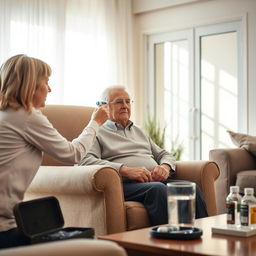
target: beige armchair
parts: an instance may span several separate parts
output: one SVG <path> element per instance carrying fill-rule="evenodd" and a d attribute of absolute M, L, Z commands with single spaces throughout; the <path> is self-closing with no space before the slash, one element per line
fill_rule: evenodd
<path fill-rule="evenodd" d="M 143 205 L 137 202 L 124 202 L 124 199 L 121 180 L 117 172 L 109 166 L 68 166 L 53 159 L 45 154 L 43 162 L 35 178 L 26 193 L 26 199 L 30 199 L 40 197 L 52 195 L 56 196 L 60 202 L 65 221 L 65 226 L 91 227 L 95 227 L 96 236 L 140 228 L 149 226 L 149 222 L 147 213 Z M 175 178 L 194 181 L 198 184 L 204 195 L 208 209 L 209 215 L 216 215 L 216 210 L 215 190 L 214 183 L 219 175 L 219 171 L 218 167 L 214 162 L 208 161 L 191 161 L 189 162 L 178 162 Z M 70 140 L 78 135 L 89 121 L 93 108 L 80 106 L 48 105 L 43 111 L 55 128 L 65 137 Z"/>
<path fill-rule="evenodd" d="M 255 182 L 256 178 L 256 158 L 246 150 L 241 148 L 230 148 L 228 149 L 214 149 L 209 152 L 209 160 L 216 162 L 220 169 L 220 176 L 215 183 L 216 196 L 217 204 L 217 213 L 221 214 L 226 212 L 225 200 L 227 195 L 229 192 L 229 187 L 233 185 L 240 185 L 240 192 L 242 192 L 244 187 L 251 187 L 250 183 L 254 183 L 253 186 L 254 188 L 256 186 Z"/>

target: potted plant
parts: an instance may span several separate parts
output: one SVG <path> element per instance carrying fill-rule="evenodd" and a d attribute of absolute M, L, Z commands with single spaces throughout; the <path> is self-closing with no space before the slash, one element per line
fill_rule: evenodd
<path fill-rule="evenodd" d="M 145 126 L 145 130 L 149 137 L 161 148 L 165 149 L 165 133 L 166 127 L 162 128 L 161 127 L 159 123 L 155 121 L 155 118 L 148 117 L 148 118 L 145 123 L 144 128 Z M 180 160 L 183 152 L 184 151 L 184 147 L 182 143 L 179 142 L 178 135 L 173 142 L 172 140 L 172 146 L 170 152 L 175 158 L 176 160 Z"/>

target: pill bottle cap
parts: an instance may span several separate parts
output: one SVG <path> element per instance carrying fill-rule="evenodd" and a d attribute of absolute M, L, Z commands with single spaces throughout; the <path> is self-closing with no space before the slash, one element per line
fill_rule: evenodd
<path fill-rule="evenodd" d="M 238 194 L 239 190 L 239 186 L 230 186 L 230 192 L 237 192 Z"/>
<path fill-rule="evenodd" d="M 254 188 L 245 188 L 244 190 L 245 194 L 253 194 L 254 192 Z"/>

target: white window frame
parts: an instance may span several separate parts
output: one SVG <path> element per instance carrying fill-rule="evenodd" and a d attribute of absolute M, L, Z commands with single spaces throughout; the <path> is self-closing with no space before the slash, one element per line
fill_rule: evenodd
<path fill-rule="evenodd" d="M 189 78 L 191 100 L 190 103 L 190 118 L 189 122 L 191 128 L 189 133 L 190 137 L 190 144 L 189 146 L 190 158 L 199 160 L 201 157 L 201 102 L 200 94 L 201 88 L 200 74 L 201 76 L 200 63 L 200 39 L 202 36 L 232 32 L 237 32 L 238 66 L 238 108 L 237 112 L 238 116 L 238 131 L 247 131 L 248 127 L 247 88 L 247 79 L 246 72 L 247 68 L 246 49 L 246 38 L 244 30 L 246 29 L 246 25 L 245 18 L 242 18 L 241 20 L 197 27 L 193 28 L 156 34 L 151 34 L 146 37 L 145 46 L 147 50 L 146 65 L 146 75 L 145 92 L 146 112 L 151 116 L 156 116 L 155 78 L 154 53 L 155 44 L 162 43 L 168 41 L 188 40 L 189 52 L 189 63 L 190 67 Z"/>

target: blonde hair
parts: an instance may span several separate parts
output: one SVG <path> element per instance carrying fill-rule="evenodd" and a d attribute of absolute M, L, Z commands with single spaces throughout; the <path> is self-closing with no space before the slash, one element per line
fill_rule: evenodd
<path fill-rule="evenodd" d="M 23 55 L 17 55 L 10 58 L 1 65 L 0 70 L 0 110 L 4 110 L 9 107 L 16 109 L 23 107 L 26 111 L 30 112 L 33 106 L 32 104 L 32 100 L 34 93 L 37 88 L 40 79 L 51 76 L 51 70 L 50 66 L 41 60 Z"/>

